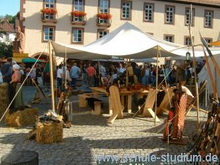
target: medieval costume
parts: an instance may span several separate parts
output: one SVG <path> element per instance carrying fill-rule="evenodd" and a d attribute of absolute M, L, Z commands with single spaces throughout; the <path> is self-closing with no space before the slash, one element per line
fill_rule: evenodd
<path fill-rule="evenodd" d="M 186 111 L 187 101 L 187 94 L 182 92 L 183 91 L 179 89 L 175 89 L 173 92 L 174 92 L 174 95 L 171 102 L 172 104 L 172 106 L 170 110 L 168 115 L 168 119 L 166 121 L 166 126 L 164 132 L 164 140 L 167 140 L 169 136 L 170 135 L 171 135 L 171 139 L 175 140 L 180 138 L 181 140 L 184 127 L 184 123 Z"/>
<path fill-rule="evenodd" d="M 14 72 L 11 78 L 10 84 L 12 91 L 13 98 L 16 95 L 15 99 L 14 100 L 10 111 L 11 113 L 24 106 L 23 101 L 22 91 L 20 90 L 17 95 L 16 94 L 17 92 L 21 85 L 21 79 L 20 66 L 18 64 L 14 64 L 13 66 L 13 70 Z"/>

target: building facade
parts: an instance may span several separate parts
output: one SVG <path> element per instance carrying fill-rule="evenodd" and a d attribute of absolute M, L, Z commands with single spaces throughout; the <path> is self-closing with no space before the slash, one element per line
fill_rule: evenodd
<path fill-rule="evenodd" d="M 111 32 L 126 22 L 129 22 L 141 29 L 143 31 L 161 39 L 184 45 L 190 45 L 191 41 L 189 37 L 189 24 L 190 24 L 195 45 L 200 43 L 199 31 L 208 42 L 214 41 L 219 39 L 220 15 L 220 4 L 219 0 L 137 0 L 33 0 L 21 0 L 20 13 L 20 20 L 22 29 L 25 35 L 25 48 L 24 52 L 29 54 L 32 57 L 41 53 L 47 54 L 48 40 L 53 40 L 57 42 L 81 46 L 86 45 Z M 190 4 L 192 4 L 192 8 L 190 8 Z"/>
<path fill-rule="evenodd" d="M 15 40 L 16 36 L 16 32 L 13 24 L 10 24 L 7 19 L 4 18 L 0 20 L 0 42 L 3 42 L 7 44 L 8 45 L 10 44 Z"/>

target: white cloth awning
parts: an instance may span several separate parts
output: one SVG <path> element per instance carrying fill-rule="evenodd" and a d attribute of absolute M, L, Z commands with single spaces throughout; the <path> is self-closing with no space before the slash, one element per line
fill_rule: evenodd
<path fill-rule="evenodd" d="M 161 54 L 159 56 L 163 57 L 184 56 L 189 51 L 192 55 L 192 51 L 185 46 L 168 42 L 157 38 L 143 32 L 139 29 L 133 25 L 127 22 L 123 25 L 105 36 L 87 45 L 82 47 L 78 47 L 74 45 L 68 45 L 61 43 L 59 43 L 52 41 L 53 48 L 57 56 L 64 56 L 65 52 L 66 52 L 69 58 L 82 59 L 104 59 L 114 57 L 126 58 L 135 59 L 149 58 L 156 57 L 159 49 Z M 196 57 L 203 56 L 203 50 L 196 49 L 195 53 Z M 212 54 L 220 54 L 220 49 L 212 49 Z"/>

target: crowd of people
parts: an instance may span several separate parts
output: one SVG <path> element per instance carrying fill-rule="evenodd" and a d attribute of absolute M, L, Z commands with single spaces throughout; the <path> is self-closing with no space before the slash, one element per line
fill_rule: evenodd
<path fill-rule="evenodd" d="M 19 90 L 21 91 L 17 93 L 18 90 L 20 88 L 22 79 L 22 75 L 25 74 L 20 70 L 21 68 L 16 62 L 12 61 L 12 58 L 8 58 L 6 63 L 3 64 L 0 68 L 0 73 L 1 71 L 0 78 L 1 82 L 0 83 L 2 83 L 4 82 L 8 84 L 8 93 L 9 101 L 10 101 L 14 100 L 10 108 L 10 112 L 16 111 L 18 109 L 22 109 L 24 106 L 22 94 L 22 90 Z M 16 92 L 17 94 L 16 97 L 15 97 Z M 14 97 L 16 98 L 14 99 L 13 99 Z"/>
<path fill-rule="evenodd" d="M 75 62 L 71 67 L 71 65 L 63 66 L 61 63 L 58 67 L 57 72 L 57 86 L 59 90 L 63 90 L 62 85 L 65 79 L 68 84 L 75 89 L 77 88 L 77 81 L 80 77 L 83 83 L 89 87 L 100 86 L 108 86 L 113 83 L 114 79 L 118 79 L 121 84 L 134 84 L 139 83 L 144 85 L 148 85 L 155 86 L 156 84 L 157 66 L 150 64 L 138 65 L 134 62 L 122 63 L 123 62 L 117 63 L 109 63 L 89 62 L 79 65 Z M 165 80 L 170 86 L 174 85 L 181 80 L 185 80 L 188 84 L 192 84 L 194 79 L 194 70 L 191 62 L 185 62 L 181 63 L 177 63 L 173 65 L 162 65 L 158 67 L 158 84 Z M 204 64 L 200 63 L 197 65 L 196 72 L 199 73 Z M 66 74 L 64 74 L 64 70 L 66 70 Z M 66 79 L 63 77 L 66 76 Z"/>
<path fill-rule="evenodd" d="M 61 64 L 58 66 L 55 75 L 56 82 L 58 93 L 64 90 L 65 84 L 72 87 L 73 89 L 77 89 L 77 82 L 80 77 L 84 85 L 88 87 L 101 86 L 105 86 L 107 87 L 113 84 L 114 80 L 117 79 L 121 85 L 128 84 L 134 84 L 139 83 L 145 85 L 155 86 L 156 84 L 157 67 L 155 65 L 149 64 L 138 65 L 134 62 L 130 62 L 126 63 L 122 62 L 117 63 L 115 62 L 107 62 L 109 63 L 86 61 L 88 62 L 80 63 L 74 62 L 72 65 L 70 64 L 65 65 Z M 50 76 L 49 63 L 41 63 L 36 64 L 34 68 L 28 67 L 25 68 L 19 65 L 10 58 L 8 58 L 6 63 L 0 65 L 0 83 L 4 82 L 9 84 L 9 100 L 12 100 L 22 81 L 28 76 L 27 81 L 24 83 L 27 85 L 32 85 L 33 80 L 42 88 L 49 88 L 50 84 Z M 188 61 L 187 64 L 184 60 L 184 63 L 177 63 L 174 65 L 165 64 L 158 67 L 158 84 L 165 80 L 167 84 L 171 86 L 176 84 L 180 80 L 185 80 L 189 84 L 193 82 L 194 76 L 194 70 L 192 66 L 192 63 Z M 16 108 L 23 106 L 22 95 L 21 91 L 17 96 L 11 108 Z M 197 73 L 200 71 L 204 64 L 201 63 L 197 65 L 196 71 Z"/>

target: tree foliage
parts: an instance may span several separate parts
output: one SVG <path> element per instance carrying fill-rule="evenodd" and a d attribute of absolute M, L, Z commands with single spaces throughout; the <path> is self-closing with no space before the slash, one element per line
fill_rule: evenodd
<path fill-rule="evenodd" d="M 10 57 L 14 56 L 13 55 L 13 46 L 12 42 L 11 44 L 3 43 L 5 42 L 0 42 L 0 58 L 5 57 L 5 58 Z M 17 14 L 13 16 L 11 15 L 6 14 L 5 16 L 0 16 L 0 20 L 1 19 L 5 18 L 10 22 L 8 23 L 15 24 L 15 19 L 16 21 Z M 0 29 L 0 30 L 0 37 L 6 33 Z"/>
<path fill-rule="evenodd" d="M 0 16 L 0 20 L 1 19 L 5 18 L 10 22 L 8 23 L 15 24 L 15 21 L 18 14 L 14 15 L 14 16 L 6 14 L 5 16 Z"/>
<path fill-rule="evenodd" d="M 10 57 L 12 57 L 13 53 L 13 48 L 12 44 L 7 45 L 6 43 L 2 42 L 0 42 L 0 58 L 5 57 L 5 58 Z"/>

